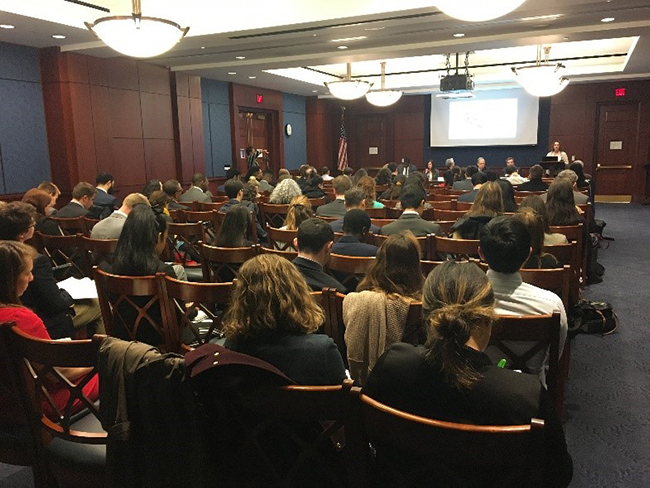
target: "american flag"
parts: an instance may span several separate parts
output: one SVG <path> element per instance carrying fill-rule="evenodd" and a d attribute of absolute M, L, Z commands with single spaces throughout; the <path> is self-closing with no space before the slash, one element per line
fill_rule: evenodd
<path fill-rule="evenodd" d="M 348 148 L 346 132 L 344 121 L 344 112 L 346 108 L 342 107 L 339 142 L 338 151 L 337 167 L 339 171 L 343 171 L 348 165 Z"/>

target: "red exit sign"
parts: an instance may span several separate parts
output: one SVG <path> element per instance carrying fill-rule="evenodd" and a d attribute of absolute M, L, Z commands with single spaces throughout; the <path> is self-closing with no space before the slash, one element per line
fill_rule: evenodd
<path fill-rule="evenodd" d="M 258 104 L 263 103 L 263 95 L 259 94 L 257 95 L 256 96 L 256 100 Z"/>
<path fill-rule="evenodd" d="M 626 89 L 624 88 L 616 88 L 615 91 L 615 96 L 618 97 L 624 97 L 626 93 Z"/>

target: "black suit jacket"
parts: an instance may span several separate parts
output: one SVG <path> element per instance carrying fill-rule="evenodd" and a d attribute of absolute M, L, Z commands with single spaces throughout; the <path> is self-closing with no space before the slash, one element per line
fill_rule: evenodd
<path fill-rule="evenodd" d="M 417 168 L 415 164 L 406 164 L 402 163 L 397 166 L 397 175 L 402 175 L 407 176 L 417 171 Z"/>
<path fill-rule="evenodd" d="M 330 222 L 331 229 L 335 232 L 343 232 L 343 226 L 344 218 L 343 218 L 338 219 L 338 220 Z M 381 228 L 373 224 L 371 224 L 370 228 L 370 232 L 374 234 L 380 234 L 381 232 Z"/>
<path fill-rule="evenodd" d="M 362 257 L 372 257 L 376 256 L 378 250 L 377 246 L 370 244 L 360 242 L 358 239 L 352 236 L 347 236 L 343 235 L 337 242 L 333 244 L 331 251 L 334 254 L 338 254 L 347 256 Z"/>
<path fill-rule="evenodd" d="M 344 199 L 335 199 L 334 201 L 318 207 L 316 211 L 316 216 L 337 217 L 343 217 L 347 211 Z"/>
<path fill-rule="evenodd" d="M 324 272 L 322 267 L 316 262 L 300 257 L 296 257 L 292 262 L 301 273 L 310 287 L 314 291 L 320 291 L 324 288 L 334 288 L 341 293 L 347 293 L 348 291 L 345 286 L 340 283 L 333 277 Z"/>
<path fill-rule="evenodd" d="M 88 215 L 88 210 L 81 205 L 74 202 L 70 202 L 56 213 L 56 218 L 73 218 Z"/>
<path fill-rule="evenodd" d="M 463 194 L 458 197 L 458 201 L 460 202 L 464 202 L 469 203 L 474 201 L 478 192 L 478 189 L 472 189 L 470 192 Z"/>
<path fill-rule="evenodd" d="M 517 186 L 517 191 L 547 191 L 549 185 L 541 180 L 530 180 L 527 182 L 521 184 Z"/>
<path fill-rule="evenodd" d="M 416 237 L 425 236 L 428 234 L 443 235 L 439 225 L 423 219 L 418 215 L 414 213 L 404 213 L 394 222 L 386 225 L 381 228 L 381 235 L 388 235 L 397 234 L 405 230 L 410 230 Z"/>

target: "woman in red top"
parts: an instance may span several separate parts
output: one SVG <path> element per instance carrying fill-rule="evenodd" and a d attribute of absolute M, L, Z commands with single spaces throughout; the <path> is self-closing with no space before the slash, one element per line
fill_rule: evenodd
<path fill-rule="evenodd" d="M 25 291 L 32 280 L 33 259 L 36 255 L 35 250 L 24 243 L 13 241 L 0 241 L 0 285 L 0 322 L 14 322 L 24 332 L 37 338 L 51 340 L 50 336 L 42 320 L 33 312 L 20 304 L 20 297 Z M 52 399 L 60 410 L 64 408 L 69 397 L 69 391 L 54 384 L 49 390 Z M 60 372 L 70 381 L 77 382 L 90 372 L 91 368 L 59 368 Z M 95 401 L 98 397 L 99 378 L 95 375 L 84 387 L 84 392 L 88 398 Z M 77 400 L 73 405 L 73 409 L 79 409 L 83 405 Z M 49 405 L 44 401 L 45 411 L 50 411 Z"/>

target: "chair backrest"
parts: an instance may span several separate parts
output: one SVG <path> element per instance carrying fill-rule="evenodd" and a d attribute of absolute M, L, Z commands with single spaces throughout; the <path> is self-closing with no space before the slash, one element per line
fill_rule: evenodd
<path fill-rule="evenodd" d="M 80 219 L 82 219 L 83 234 L 89 237 L 91 233 L 93 228 L 100 220 L 87 217 L 88 216 L 84 216 Z"/>
<path fill-rule="evenodd" d="M 263 246 L 259 246 L 258 250 L 260 254 L 272 254 L 277 255 L 286 259 L 292 262 L 298 255 L 298 251 L 271 249 Z"/>
<path fill-rule="evenodd" d="M 379 219 L 371 218 L 371 223 L 376 226 L 381 228 L 385 225 L 395 222 L 395 219 Z"/>
<path fill-rule="evenodd" d="M 96 268 L 94 274 L 104 323 L 108 334 L 129 341 L 137 340 L 150 344 L 168 352 L 178 352 L 180 348 L 180 334 L 178 329 L 174 327 L 169 313 L 171 309 L 165 289 L 165 273 L 158 273 L 152 276 L 123 276 L 110 274 Z"/>
<path fill-rule="evenodd" d="M 441 231 L 442 231 L 444 235 L 450 235 L 452 232 L 452 228 L 455 221 L 441 221 L 439 220 L 435 222 L 441 227 Z"/>
<path fill-rule="evenodd" d="M 551 291 L 558 295 L 562 300 L 566 310 L 569 309 L 570 288 L 571 280 L 571 271 L 569 265 L 564 265 L 563 268 L 551 269 L 521 269 L 520 272 L 523 282 L 536 286 L 543 289 Z"/>
<path fill-rule="evenodd" d="M 165 288 L 171 308 L 170 313 L 171 322 L 181 335 L 185 329 L 191 332 L 195 340 L 192 345 L 201 345 L 221 335 L 222 313 L 229 303 L 233 287 L 233 283 L 196 283 L 174 279 L 166 275 L 165 280 Z M 197 321 L 197 312 L 205 315 L 201 320 Z M 185 306 L 192 303 L 191 307 Z"/>
<path fill-rule="evenodd" d="M 360 398 L 360 423 L 361 439 L 359 443 L 356 429 L 351 425 L 352 448 L 365 447 L 370 443 L 379 449 L 383 448 L 406 459 L 413 459 L 422 469 L 404 469 L 400 472 L 399 462 L 395 463 L 393 474 L 402 479 L 399 486 L 422 485 L 435 485 L 435 479 L 445 479 L 444 486 L 453 481 L 453 486 L 471 486 L 472 482 L 465 479 L 469 472 L 476 476 L 477 471 L 503 474 L 503 480 L 495 480 L 488 476 L 482 480 L 488 486 L 516 486 L 507 482 L 510 477 L 519 480 L 526 478 L 539 479 L 544 460 L 543 437 L 544 420 L 532 419 L 530 424 L 505 426 L 484 426 L 449 422 L 421 417 L 398 410 L 383 404 L 361 393 Z M 352 392 L 358 394 L 356 387 Z"/>
<path fill-rule="evenodd" d="M 256 246 L 232 248 L 219 247 L 202 244 L 201 249 L 204 282 L 232 282 L 240 266 L 249 259 L 255 256 L 258 252 Z"/>
<path fill-rule="evenodd" d="M 387 240 L 389 236 L 385 235 L 377 234 L 373 234 L 368 237 L 368 242 L 375 245 L 375 246 L 379 247 Z M 420 236 L 415 238 L 420 246 L 420 251 L 421 258 L 428 258 L 427 251 L 427 236 Z"/>
<path fill-rule="evenodd" d="M 375 261 L 375 257 L 361 257 L 340 255 L 331 253 L 327 266 L 328 271 L 342 284 L 349 290 L 354 291 L 360 280 L 364 276 Z"/>
<path fill-rule="evenodd" d="M 446 192 L 440 193 L 434 193 L 430 194 L 430 197 L 432 197 L 433 201 L 455 201 L 458 199 L 458 195 L 453 195 L 444 191 Z"/>
<path fill-rule="evenodd" d="M 92 268 L 98 265 L 103 261 L 110 261 L 111 258 L 116 249 L 118 240 L 116 239 L 95 239 L 85 236 L 81 236 L 79 242 L 83 258 L 86 276 L 91 277 L 93 276 Z"/>
<path fill-rule="evenodd" d="M 84 229 L 83 217 L 63 218 L 57 218 L 55 215 L 54 217 L 50 217 L 59 227 L 65 235 L 75 235 L 84 232 L 85 228 Z"/>
<path fill-rule="evenodd" d="M 211 223 L 212 219 L 212 210 L 203 211 L 187 210 L 183 211 L 184 218 L 184 222 L 191 223 L 206 222 Z M 195 202 L 198 204 L 199 202 Z"/>
<path fill-rule="evenodd" d="M 379 218 L 379 219 L 388 217 L 389 218 L 398 218 L 396 217 L 392 217 L 387 213 L 396 209 L 392 209 L 385 207 L 381 208 L 366 208 L 365 211 L 371 219 L 375 218 Z M 401 210 L 399 213 L 401 214 Z"/>
<path fill-rule="evenodd" d="M 425 277 L 426 278 L 431 271 L 436 267 L 444 263 L 444 261 L 443 261 L 421 260 L 421 268 L 422 272 Z"/>
<path fill-rule="evenodd" d="M 463 217 L 468 212 L 465 210 L 442 210 L 434 209 L 434 215 L 436 220 L 457 220 Z"/>
<path fill-rule="evenodd" d="M 478 248 L 481 240 L 467 239 L 455 239 L 438 236 L 430 235 L 427 241 L 427 257 L 432 260 L 439 259 L 437 260 L 445 259 L 451 256 L 456 259 L 469 257 L 478 256 Z"/>
<path fill-rule="evenodd" d="M 265 222 L 267 227 L 270 226 L 276 228 L 282 227 L 290 206 L 289 204 L 280 204 L 260 203 L 259 207 L 263 214 Z"/>
<path fill-rule="evenodd" d="M 225 200 L 219 200 L 221 201 L 204 202 L 200 202 L 199 208 L 200 206 L 200 211 L 210 211 L 214 210 L 219 211 L 225 202 Z M 225 198 L 223 197 L 212 197 L 215 198 Z"/>
<path fill-rule="evenodd" d="M 436 210 L 456 210 L 457 202 L 455 201 L 448 200 L 444 200 L 442 201 L 429 201 L 429 203 L 435 211 Z"/>
<path fill-rule="evenodd" d="M 217 203 L 221 203 L 225 202 L 229 199 L 226 195 L 220 194 L 218 195 L 214 195 L 211 197 L 211 201 Z"/>
<path fill-rule="evenodd" d="M 200 244 L 206 240 L 205 225 L 201 222 L 195 222 L 191 223 L 170 223 L 168 226 L 168 237 L 175 256 L 179 258 L 174 260 L 185 266 L 188 261 L 196 261 L 200 255 Z M 194 251 L 190 252 L 190 247 Z"/>
<path fill-rule="evenodd" d="M 308 199 L 311 205 L 314 210 L 315 211 L 317 207 L 321 206 L 325 204 L 326 204 L 326 199 L 325 197 L 322 197 L 318 198 L 310 198 Z"/>
<path fill-rule="evenodd" d="M 55 277 L 70 276 L 82 279 L 85 275 L 83 262 L 79 252 L 81 245 L 81 235 L 72 235 L 52 236 L 35 231 L 35 239 L 40 252 L 46 256 L 50 260 Z"/>
<path fill-rule="evenodd" d="M 297 237 L 297 230 L 285 230 L 267 226 L 267 234 L 270 248 L 280 250 L 296 250 L 293 246 L 294 239 Z"/>
<path fill-rule="evenodd" d="M 563 397 L 563 383 L 560 379 L 559 364 L 560 312 L 547 315 L 513 316 L 499 316 L 497 321 L 493 326 L 489 346 L 495 346 L 507 361 L 506 367 L 515 370 L 519 370 L 525 373 L 531 373 L 525 363 L 539 352 L 548 350 L 548 370 L 546 374 L 547 389 L 560 415 L 563 407 L 559 403 Z M 526 350 L 520 353 L 514 351 L 504 342 L 515 341 L 527 346 Z"/>
<path fill-rule="evenodd" d="M 463 202 L 457 201 L 456 204 L 456 209 L 454 210 L 460 211 L 464 211 L 466 212 L 470 210 L 473 204 L 473 202 Z"/>

